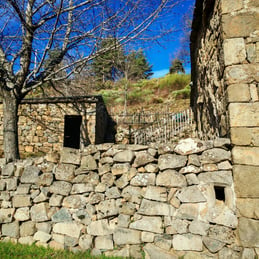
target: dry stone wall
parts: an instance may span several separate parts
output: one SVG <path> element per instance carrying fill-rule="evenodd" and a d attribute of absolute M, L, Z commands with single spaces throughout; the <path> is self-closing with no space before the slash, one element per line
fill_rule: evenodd
<path fill-rule="evenodd" d="M 231 161 L 230 139 L 218 139 L 206 142 L 195 139 L 184 139 L 176 145 L 151 146 L 114 144 L 91 145 L 81 151 L 64 147 L 60 155 L 50 154 L 44 157 L 24 160 L 2 166 L 0 184 L 0 208 L 1 239 L 17 241 L 21 243 L 31 243 L 75 251 L 91 249 L 92 253 L 139 258 L 145 253 L 146 258 L 177 258 L 184 255 L 194 258 L 227 258 L 230 253 L 232 258 L 239 258 L 244 251 L 238 244 L 236 237 L 237 220 Z M 255 254 L 255 249 L 247 252 Z"/>

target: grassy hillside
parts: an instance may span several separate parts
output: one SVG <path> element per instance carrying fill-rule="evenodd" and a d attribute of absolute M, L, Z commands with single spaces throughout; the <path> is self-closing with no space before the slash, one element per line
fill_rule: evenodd
<path fill-rule="evenodd" d="M 170 74 L 158 79 L 142 80 L 134 83 L 130 83 L 123 80 L 117 82 L 110 86 L 110 89 L 105 89 L 95 92 L 102 95 L 109 111 L 113 113 L 123 112 L 124 108 L 125 98 L 125 89 L 127 89 L 127 112 L 130 113 L 135 112 L 140 110 L 159 111 L 163 111 L 167 110 L 174 111 L 179 111 L 185 109 L 189 107 L 190 85 L 189 87 L 190 79 L 190 75 L 180 74 Z"/>
<path fill-rule="evenodd" d="M 93 79 L 82 79 L 79 83 L 75 80 L 69 81 L 65 83 L 61 82 L 55 86 L 56 91 L 51 87 L 46 85 L 41 89 L 35 89 L 27 98 L 55 96 L 70 95 L 87 95 L 102 94 L 108 109 L 110 113 L 121 113 L 124 111 L 125 99 L 125 92 L 127 95 L 127 113 L 137 112 L 141 110 L 158 112 L 171 111 L 175 112 L 183 110 L 189 107 L 189 103 L 190 89 L 189 85 L 190 81 L 190 75 L 182 74 L 169 74 L 161 78 L 156 79 L 142 80 L 135 82 L 130 82 L 123 79 L 116 82 L 106 82 L 104 86 L 105 89 L 99 90 L 94 89 L 93 85 L 94 85 Z"/>

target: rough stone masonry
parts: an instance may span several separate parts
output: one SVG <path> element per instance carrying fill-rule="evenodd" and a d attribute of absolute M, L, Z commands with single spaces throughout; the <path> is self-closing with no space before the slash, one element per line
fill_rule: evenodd
<path fill-rule="evenodd" d="M 177 258 L 184 255 L 188 258 L 240 258 L 248 253 L 252 255 L 259 254 L 257 249 L 243 249 L 238 242 L 236 234 L 237 220 L 231 161 L 231 154 L 229 150 L 230 139 L 217 139 L 213 141 L 202 141 L 195 139 L 184 139 L 176 145 L 150 145 L 152 146 L 107 144 L 91 145 L 81 151 L 76 149 L 64 148 L 60 154 L 49 154 L 44 157 L 20 161 L 2 166 L 0 185 L 0 208 L 1 239 L 30 244 L 34 242 L 39 245 L 75 251 L 91 249 L 92 254 L 102 254 L 141 258 L 144 252 L 147 258 Z M 249 243 L 259 238 L 246 236 Z"/>
<path fill-rule="evenodd" d="M 196 0 L 191 40 L 192 72 L 193 88 L 192 86 L 191 102 L 198 128 L 200 137 L 210 139 L 216 136 L 225 137 L 230 137 L 232 147 L 232 158 L 234 182 L 238 217 L 238 237 L 241 245 L 249 249 L 259 249 L 259 219 L 259 187 L 259 69 L 259 0 Z M 244 258 L 254 258 L 254 253 L 249 254 Z"/>

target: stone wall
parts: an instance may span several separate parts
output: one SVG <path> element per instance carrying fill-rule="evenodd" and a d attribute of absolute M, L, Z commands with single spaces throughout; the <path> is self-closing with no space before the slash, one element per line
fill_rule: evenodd
<path fill-rule="evenodd" d="M 82 116 L 82 122 L 80 132 L 80 145 L 81 147 L 89 145 L 89 144 L 102 143 L 106 141 L 107 127 L 112 128 L 109 124 L 110 120 L 104 104 L 100 96 L 92 96 L 94 97 L 62 98 L 25 99 L 20 105 L 19 112 L 19 122 L 18 126 L 19 142 L 19 147 L 21 154 L 47 153 L 61 150 L 64 142 L 64 124 L 66 115 L 78 115 Z M 2 104 L 0 104 L 0 153 L 3 154 L 3 131 L 2 127 L 3 115 Z"/>
<path fill-rule="evenodd" d="M 192 139 L 185 139 L 174 145 L 154 146 L 112 144 L 90 145 L 82 151 L 65 147 L 60 154 L 49 154 L 44 157 L 24 160 L 2 166 L 0 185 L 0 208 L 1 239 L 17 241 L 21 243 L 34 243 L 61 249 L 65 248 L 73 251 L 91 249 L 93 254 L 105 253 L 107 255 L 130 256 L 141 259 L 144 252 L 147 258 L 177 258 L 184 255 L 193 258 L 238 258 L 246 253 L 255 254 L 255 250 L 243 250 L 238 244 L 236 237 L 237 218 L 232 174 L 231 155 L 229 149 L 230 139 L 218 139 L 206 142 Z"/>
<path fill-rule="evenodd" d="M 249 247 L 259 247 L 258 233 L 259 229 L 259 157 L 259 100 L 258 95 L 259 89 L 259 1 L 251 0 L 215 0 L 214 9 L 208 12 L 207 6 L 211 5 L 211 1 L 197 0 L 192 33 L 192 62 L 193 90 L 192 104 L 202 136 L 206 135 L 210 138 L 218 134 L 213 134 L 209 127 L 216 127 L 219 135 L 224 137 L 225 133 L 222 129 L 222 125 L 226 125 L 226 132 L 231 138 L 232 150 L 233 170 L 239 225 L 238 230 L 240 246 Z M 218 97 L 215 91 L 211 93 L 211 100 L 217 100 L 208 102 L 204 105 L 200 103 L 200 96 L 209 95 L 211 87 L 218 90 L 218 86 L 215 82 L 220 78 L 222 92 Z M 219 122 L 218 128 L 211 123 L 216 114 L 220 114 L 219 108 L 223 106 L 223 111 L 228 119 L 226 124 Z M 211 30 L 215 24 L 219 25 L 215 31 L 218 37 L 214 38 Z M 213 61 L 212 53 L 219 53 L 218 59 Z M 199 22 L 205 20 L 209 21 L 200 26 Z M 214 110 L 213 116 L 210 116 L 209 110 Z M 217 50 L 212 46 L 218 45 Z M 217 101 L 222 99 L 218 106 Z M 211 75 L 210 81 L 206 79 Z M 212 59 L 211 63 L 206 59 Z M 207 68 L 205 76 L 204 68 Z M 201 98 L 203 102 L 206 98 Z"/>
<path fill-rule="evenodd" d="M 197 1 L 194 15 L 193 28 L 191 38 L 192 79 L 193 85 L 191 91 L 191 105 L 194 109 L 194 114 L 197 125 L 197 130 L 200 138 L 207 139 L 213 138 L 219 136 L 228 136 L 228 116 L 227 109 L 226 94 L 223 77 L 224 73 L 223 46 L 223 36 L 221 20 L 220 0 L 216 0 L 214 1 Z"/>

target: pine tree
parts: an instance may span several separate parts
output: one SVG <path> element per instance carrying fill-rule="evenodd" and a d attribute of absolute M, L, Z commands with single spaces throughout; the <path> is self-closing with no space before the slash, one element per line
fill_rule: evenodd
<path fill-rule="evenodd" d="M 183 62 L 180 60 L 176 58 L 174 59 L 173 60 L 170 67 L 169 72 L 170 74 L 179 73 L 185 73 L 184 67 L 183 66 Z"/>
<path fill-rule="evenodd" d="M 114 81 L 121 77 L 123 74 L 123 72 L 119 61 L 124 59 L 124 55 L 122 46 L 121 46 L 115 38 L 109 37 L 111 38 L 106 38 L 101 41 L 97 49 L 96 54 L 97 55 L 92 64 L 92 67 L 95 78 L 98 83 L 103 85 L 107 81 Z"/>
<path fill-rule="evenodd" d="M 149 64 L 147 59 L 142 50 L 137 50 L 139 51 L 133 51 L 127 56 L 128 70 L 128 79 L 131 80 L 135 80 L 146 79 L 150 78 L 153 74 L 152 69 L 152 65 Z"/>

